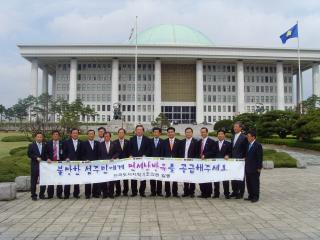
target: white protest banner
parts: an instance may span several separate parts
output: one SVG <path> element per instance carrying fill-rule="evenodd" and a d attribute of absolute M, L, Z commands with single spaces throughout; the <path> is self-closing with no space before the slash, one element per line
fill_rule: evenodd
<path fill-rule="evenodd" d="M 213 182 L 217 182 L 229 180 L 243 180 L 244 176 L 244 166 L 245 162 L 241 159 L 208 159 L 204 160 L 198 159 L 159 158 L 158 158 L 143 157 L 141 158 L 135 158 L 116 160 L 100 160 L 88 162 L 77 161 L 65 162 L 55 162 L 51 163 L 43 162 L 40 163 L 40 185 L 58 185 L 81 184 L 95 183 L 127 179 L 146 180 L 154 179 L 155 180 L 198 183 Z"/>

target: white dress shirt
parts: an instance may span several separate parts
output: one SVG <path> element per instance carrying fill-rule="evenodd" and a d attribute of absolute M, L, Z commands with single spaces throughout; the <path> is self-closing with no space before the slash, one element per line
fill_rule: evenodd
<path fill-rule="evenodd" d="M 218 145 L 219 143 L 219 151 L 220 151 L 223 145 L 224 141 L 225 140 L 220 141 L 220 139 Z"/>
<path fill-rule="evenodd" d="M 185 152 L 184 157 L 184 158 L 188 158 L 188 153 L 192 138 L 188 139 L 186 138 Z"/>
<path fill-rule="evenodd" d="M 78 139 L 72 139 L 74 147 L 74 150 L 77 151 L 78 141 Z"/>
<path fill-rule="evenodd" d="M 241 133 L 240 131 L 239 133 L 235 134 L 234 137 L 233 145 L 234 147 Z"/>

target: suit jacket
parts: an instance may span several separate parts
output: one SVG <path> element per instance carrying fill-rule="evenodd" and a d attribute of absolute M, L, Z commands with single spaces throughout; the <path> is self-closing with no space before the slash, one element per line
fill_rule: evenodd
<path fill-rule="evenodd" d="M 149 154 L 149 138 L 145 136 L 142 137 L 142 139 L 140 149 L 138 149 L 137 138 L 137 136 L 132 136 L 129 141 L 130 151 L 130 155 L 133 157 L 137 157 L 148 156 Z"/>
<path fill-rule="evenodd" d="M 257 172 L 257 169 L 261 169 L 262 168 L 263 156 L 263 150 L 262 146 L 259 142 L 255 141 L 249 151 L 249 145 L 248 148 L 247 155 L 245 159 L 245 172 L 249 173 L 253 173 Z"/>
<path fill-rule="evenodd" d="M 154 138 L 153 138 L 151 139 L 150 140 L 150 147 L 148 156 L 151 157 L 163 157 L 164 155 L 164 140 L 160 138 L 159 139 L 157 146 L 155 146 Z"/>
<path fill-rule="evenodd" d="M 39 161 L 37 159 L 38 157 L 42 159 L 40 160 L 46 160 L 45 148 L 45 144 L 43 141 L 42 146 L 41 152 L 40 154 L 39 149 L 36 143 L 34 142 L 28 146 L 28 153 L 27 151 L 28 156 L 31 160 L 31 168 L 38 168 L 39 166 Z"/>
<path fill-rule="evenodd" d="M 49 140 L 51 141 L 47 142 L 45 150 L 46 150 L 46 158 L 52 160 L 53 158 L 54 151 L 53 150 L 53 140 Z M 62 161 L 64 159 L 63 154 L 63 142 L 59 140 L 59 161 Z"/>
<path fill-rule="evenodd" d="M 121 147 L 120 140 L 118 139 L 112 142 L 114 143 L 116 150 L 117 148 L 118 153 L 118 157 L 119 159 L 128 158 L 130 155 L 130 151 L 129 140 L 125 139 L 124 140 L 124 146 L 122 150 Z"/>
<path fill-rule="evenodd" d="M 187 158 L 197 158 L 199 157 L 198 148 L 198 141 L 196 139 L 192 138 L 190 143 L 188 151 L 188 155 Z M 185 157 L 186 139 L 183 139 L 180 143 L 179 153 L 179 157 L 183 158 Z"/>
<path fill-rule="evenodd" d="M 176 138 L 175 137 L 174 142 L 172 150 L 170 148 L 170 144 L 169 139 L 168 137 L 165 141 L 164 139 L 164 157 L 169 157 L 178 158 L 179 156 L 180 141 Z"/>
<path fill-rule="evenodd" d="M 232 150 L 232 146 L 230 142 L 225 140 L 224 141 L 222 145 L 221 149 L 219 149 L 219 141 L 217 141 L 214 143 L 215 149 L 215 158 L 224 158 L 227 154 L 230 158 L 231 156 Z"/>
<path fill-rule="evenodd" d="M 246 136 L 242 133 L 241 133 L 238 138 L 234 146 L 234 137 L 236 136 L 233 136 L 231 141 L 232 147 L 232 155 L 231 153 L 232 158 L 245 158 L 247 151 L 248 146 L 248 142 Z"/>
<path fill-rule="evenodd" d="M 78 138 L 78 143 L 76 152 L 73 144 L 73 140 L 71 138 L 63 142 L 63 154 L 64 160 L 68 159 L 72 161 L 75 160 L 81 160 L 81 142 Z"/>
<path fill-rule="evenodd" d="M 90 144 L 89 140 L 87 140 L 81 143 L 81 159 L 84 160 L 90 160 L 90 161 L 94 160 L 98 160 L 99 158 L 99 147 L 100 143 L 99 142 L 94 140 L 94 145 L 93 150 Z"/>
<path fill-rule="evenodd" d="M 216 153 L 215 152 L 215 141 L 212 139 L 208 137 L 205 144 L 203 151 L 203 154 L 205 158 L 214 158 Z M 198 150 L 199 156 L 201 159 L 201 153 L 202 139 L 200 139 L 198 143 Z"/>
<path fill-rule="evenodd" d="M 100 160 L 104 160 L 115 159 L 119 157 L 119 149 L 117 149 L 117 145 L 112 141 L 110 141 L 109 153 L 107 150 L 105 142 L 103 142 L 99 143 L 99 158 Z"/>

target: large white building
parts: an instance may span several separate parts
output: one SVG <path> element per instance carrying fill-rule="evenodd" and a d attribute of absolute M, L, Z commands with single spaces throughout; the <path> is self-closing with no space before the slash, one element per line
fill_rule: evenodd
<path fill-rule="evenodd" d="M 138 47 L 137 110 L 135 105 L 135 38 L 126 44 L 112 45 L 19 45 L 21 55 L 31 63 L 31 77 L 32 95 L 37 96 L 44 92 L 48 92 L 49 76 L 53 97 L 58 98 L 64 98 L 71 102 L 79 98 L 86 104 L 94 108 L 99 115 L 94 119 L 82 119 L 88 121 L 104 122 L 113 118 L 113 104 L 118 102 L 122 103 L 122 113 L 126 122 L 133 122 L 150 123 L 162 112 L 166 114 L 169 119 L 180 123 L 203 122 L 213 123 L 222 119 L 230 119 L 240 113 L 255 111 L 257 106 L 262 106 L 267 110 L 278 109 L 282 110 L 294 107 L 299 100 L 301 95 L 298 73 L 297 50 L 285 48 L 233 47 L 217 46 L 201 33 L 188 27 L 179 25 L 159 25 L 138 34 Z M 320 75 L 319 71 L 320 49 L 301 49 L 301 71 L 312 68 L 313 86 L 313 93 L 320 96 Z M 42 71 L 42 87 L 39 92 L 39 67 Z"/>

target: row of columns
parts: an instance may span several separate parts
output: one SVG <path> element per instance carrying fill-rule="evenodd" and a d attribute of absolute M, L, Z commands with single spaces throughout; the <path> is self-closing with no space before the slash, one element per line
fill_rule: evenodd
<path fill-rule="evenodd" d="M 203 59 L 196 59 L 196 122 L 201 124 L 204 120 L 204 104 L 203 81 Z M 240 114 L 245 112 L 245 99 L 244 95 L 245 91 L 244 86 L 244 64 L 242 60 L 238 60 L 236 69 L 237 83 L 237 112 Z M 154 81 L 154 120 L 161 112 L 161 60 L 157 58 L 154 63 L 155 68 L 154 73 L 155 76 Z M 277 110 L 285 110 L 284 91 L 284 82 L 283 65 L 282 61 L 278 61 L 276 65 L 277 87 Z M 69 96 L 69 104 L 77 99 L 77 59 L 70 59 L 70 73 Z M 111 100 L 111 104 L 118 102 L 119 91 L 118 87 L 119 83 L 119 59 L 115 58 L 112 61 L 112 81 Z M 31 94 L 34 96 L 38 96 L 38 71 L 39 65 L 37 59 L 33 59 L 31 62 Z M 313 63 L 312 72 L 313 94 L 320 96 L 320 68 L 318 63 Z M 42 78 L 42 93 L 48 92 L 48 71 L 46 67 L 43 67 Z M 55 74 L 52 74 L 52 94 L 55 95 L 56 78 Z M 300 92 L 299 76 L 297 76 L 297 100 L 301 99 Z"/>

